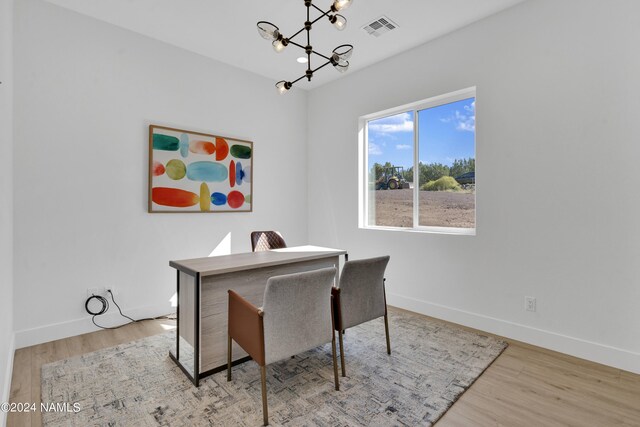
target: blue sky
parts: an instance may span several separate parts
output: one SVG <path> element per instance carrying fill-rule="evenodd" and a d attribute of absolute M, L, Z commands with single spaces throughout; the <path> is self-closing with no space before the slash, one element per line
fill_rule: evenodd
<path fill-rule="evenodd" d="M 419 127 L 420 131 L 419 140 L 419 160 L 424 163 L 439 163 L 451 165 L 454 159 L 469 158 L 475 158 L 475 97 L 465 100 L 443 105 L 418 112 Z M 388 161 L 397 166 L 411 167 L 413 163 L 413 130 L 414 112 L 408 112 L 392 116 L 370 121 L 368 130 L 369 140 L 369 170 L 375 162 L 383 164 Z"/>

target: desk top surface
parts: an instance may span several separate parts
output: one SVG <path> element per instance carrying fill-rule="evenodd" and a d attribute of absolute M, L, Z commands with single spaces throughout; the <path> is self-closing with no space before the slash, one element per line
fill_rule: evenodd
<path fill-rule="evenodd" d="M 210 257 L 182 260 L 170 261 L 169 265 L 179 270 L 191 275 L 199 274 L 202 276 L 207 276 L 279 265 L 313 260 L 338 256 L 346 254 L 345 250 L 327 248 L 307 245 L 259 252 L 252 252 Z"/>

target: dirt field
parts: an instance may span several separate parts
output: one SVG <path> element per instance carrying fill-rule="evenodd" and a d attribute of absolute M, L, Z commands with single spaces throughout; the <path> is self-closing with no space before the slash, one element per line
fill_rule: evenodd
<path fill-rule="evenodd" d="M 471 193 L 437 192 L 419 191 L 420 203 L 420 225 L 427 226 L 475 228 L 475 195 Z M 382 226 L 409 227 L 413 226 L 412 212 L 413 208 L 413 190 L 409 189 L 401 190 L 381 190 L 375 191 L 376 203 L 376 225 Z"/>

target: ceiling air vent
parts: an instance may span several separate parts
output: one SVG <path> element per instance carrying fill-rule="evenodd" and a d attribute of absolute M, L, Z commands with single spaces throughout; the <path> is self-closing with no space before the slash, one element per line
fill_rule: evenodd
<path fill-rule="evenodd" d="M 365 31 L 370 35 L 378 37 L 387 32 L 396 29 L 398 26 L 386 16 L 383 16 L 370 23 L 361 28 Z"/>

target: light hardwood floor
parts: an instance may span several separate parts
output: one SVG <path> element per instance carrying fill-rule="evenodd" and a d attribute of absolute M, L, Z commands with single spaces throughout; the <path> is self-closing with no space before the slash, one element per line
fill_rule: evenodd
<path fill-rule="evenodd" d="M 437 427 L 500 426 L 603 426 L 640 426 L 640 376 L 530 345 L 507 339 L 510 345 L 503 353 L 437 423 Z M 40 373 L 42 364 L 89 352 L 163 332 L 173 327 L 174 322 L 169 320 L 155 320 L 129 325 L 117 330 L 105 330 L 16 350 L 10 398 L 12 402 L 40 402 Z M 9 414 L 7 427 L 41 426 L 41 413 Z"/>

